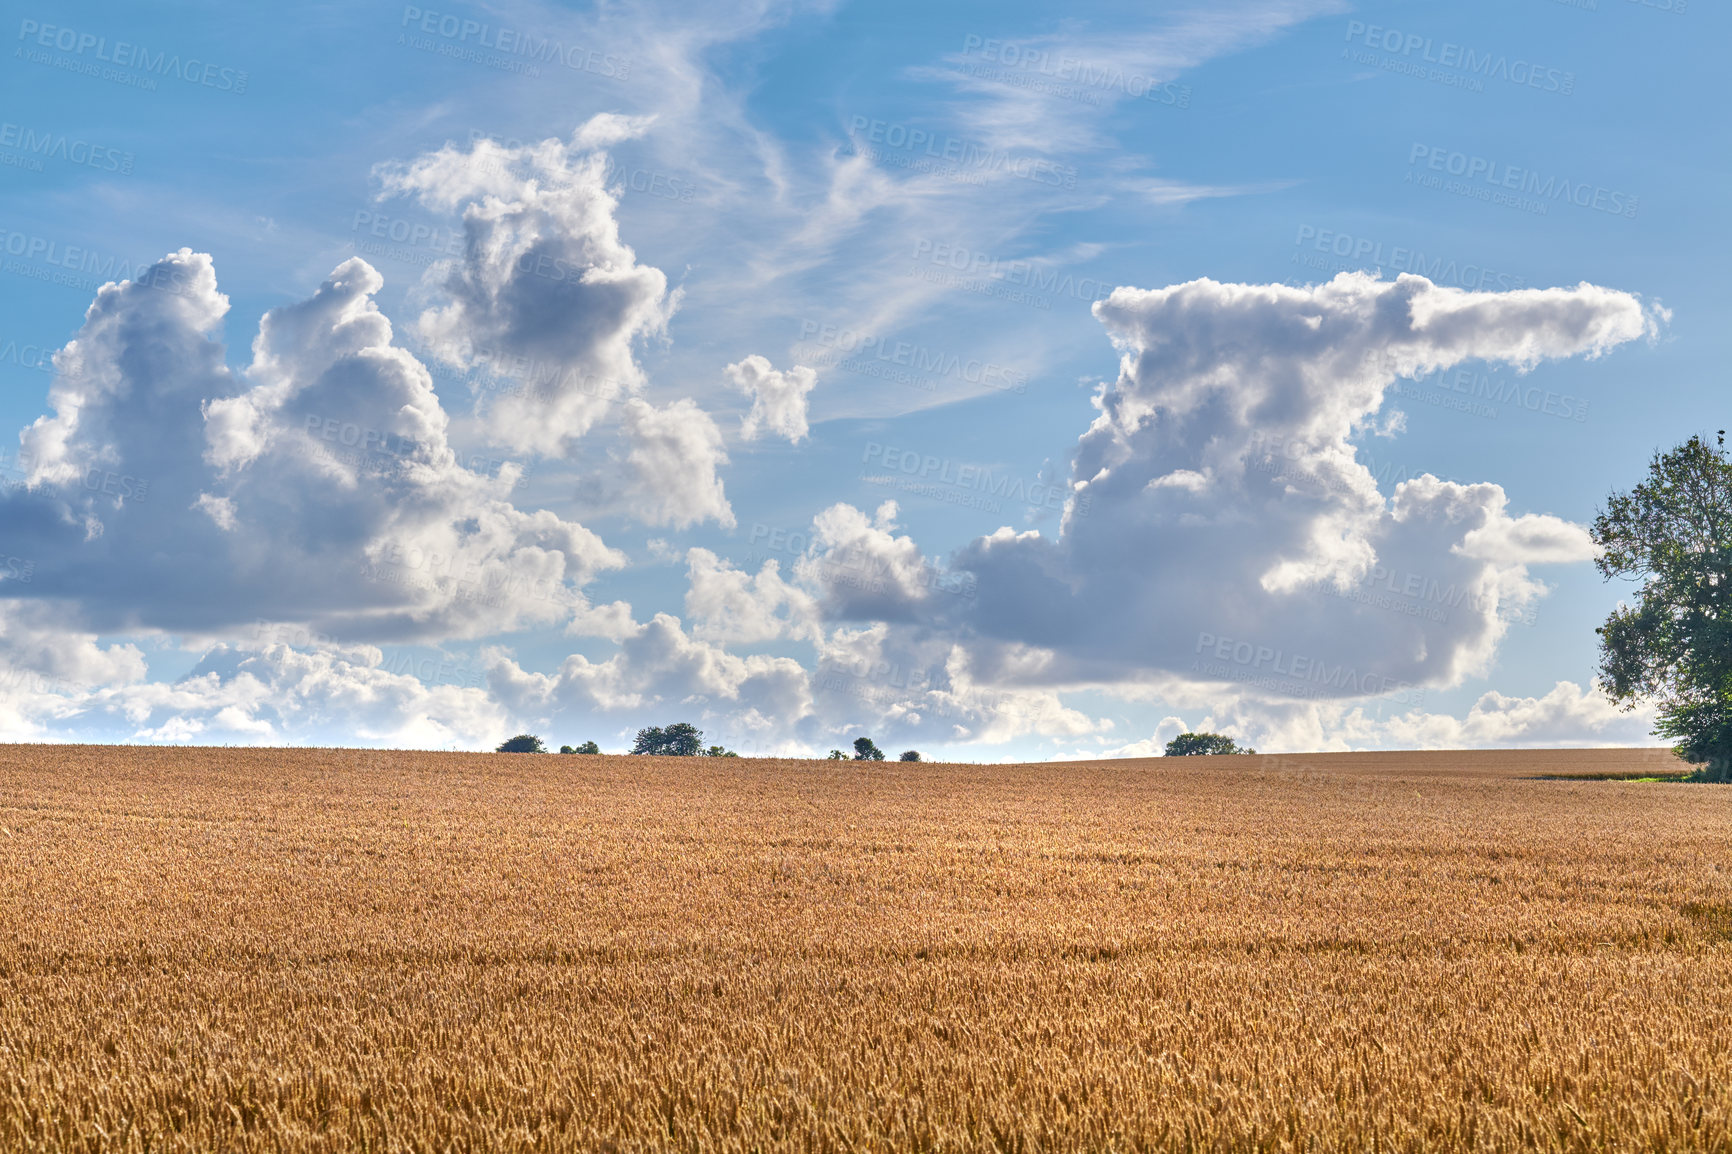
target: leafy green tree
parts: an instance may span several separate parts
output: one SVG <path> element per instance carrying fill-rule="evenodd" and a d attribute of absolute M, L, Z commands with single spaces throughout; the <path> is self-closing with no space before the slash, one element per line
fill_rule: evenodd
<path fill-rule="evenodd" d="M 843 751 L 839 749 L 833 749 L 829 752 L 827 760 L 849 760 L 848 755 Z"/>
<path fill-rule="evenodd" d="M 1698 437 L 1652 459 L 1647 479 L 1627 493 L 1613 493 L 1595 520 L 1590 534 L 1601 551 L 1596 563 L 1603 576 L 1643 581 L 1633 606 L 1620 603 L 1600 628 L 1599 685 L 1614 703 L 1628 710 L 1645 700 L 1656 705 L 1656 735 L 1674 740 L 1679 758 L 1703 766 L 1697 776 L 1703 780 L 1732 781 L 1732 466 L 1723 447 L 1724 430 L 1715 446 Z"/>
<path fill-rule="evenodd" d="M 900 756 L 899 760 L 903 762 L 920 762 L 922 757 L 919 751 L 910 749 L 902 752 Z"/>
<path fill-rule="evenodd" d="M 651 727 L 638 731 L 631 753 L 664 756 L 696 756 L 702 749 L 702 732 L 688 722 L 670 725 L 665 728 Z"/>
<path fill-rule="evenodd" d="M 703 751 L 703 756 L 716 757 L 724 757 L 733 758 L 738 757 L 737 753 L 727 750 L 722 745 L 712 745 L 708 749 Z"/>
<path fill-rule="evenodd" d="M 546 749 L 539 737 L 531 734 L 519 734 L 507 740 L 497 747 L 496 752 L 507 753 L 545 753 Z"/>
<path fill-rule="evenodd" d="M 587 741 L 580 745 L 575 747 L 567 745 L 561 746 L 560 754 L 582 754 L 599 755 L 601 751 L 597 743 L 593 741 Z"/>
<path fill-rule="evenodd" d="M 885 760 L 885 755 L 870 738 L 861 737 L 854 740 L 854 760 L 860 760 L 881 761 Z"/>
<path fill-rule="evenodd" d="M 1255 754 L 1254 749 L 1239 746 L 1230 738 L 1222 735 L 1205 733 L 1183 733 L 1167 743 L 1164 752 L 1165 756 L 1224 755 L 1245 754 Z"/>

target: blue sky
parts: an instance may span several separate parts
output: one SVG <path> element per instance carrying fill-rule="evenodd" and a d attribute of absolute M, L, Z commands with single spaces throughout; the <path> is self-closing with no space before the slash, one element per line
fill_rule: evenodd
<path fill-rule="evenodd" d="M 1708 55 L 1727 38 L 1725 14 L 1690 0 L 1355 5 L 1293 2 L 1095 6 L 1073 15 L 996 5 L 320 6 L 266 15 L 198 4 L 18 9 L 9 27 L 0 133 L 0 420 L 9 426 L 0 547 L 0 731 L 15 739 L 485 746 L 521 729 L 623 749 L 637 726 L 688 719 L 743 752 L 819 753 L 857 737 L 972 760 L 1146 754 L 1182 728 L 1219 728 L 1266 749 L 1649 743 L 1647 716 L 1612 712 L 1594 688 L 1595 626 L 1623 591 L 1595 574 L 1584 528 L 1609 490 L 1633 483 L 1652 451 L 1717 425 L 1725 136 Z"/>

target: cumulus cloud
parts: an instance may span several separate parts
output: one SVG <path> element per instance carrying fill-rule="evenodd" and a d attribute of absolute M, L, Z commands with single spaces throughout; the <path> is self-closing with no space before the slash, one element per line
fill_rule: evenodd
<path fill-rule="evenodd" d="M 830 507 L 813 518 L 813 548 L 796 562 L 796 575 L 819 596 L 826 618 L 847 620 L 914 621 L 938 593 L 967 592 L 963 577 L 942 570 L 927 560 L 911 537 L 896 532 L 899 507 L 894 500 L 882 502 L 871 517 L 845 502 Z"/>
<path fill-rule="evenodd" d="M 1184 709 L 1191 726 L 1179 717 L 1165 718 L 1152 738 L 1074 756 L 1143 757 L 1160 755 L 1167 739 L 1187 729 L 1224 733 L 1263 752 L 1337 752 L 1358 749 L 1394 749 L 1539 748 L 1651 745 L 1652 710 L 1622 711 L 1607 701 L 1603 694 L 1570 681 L 1560 681 L 1542 696 L 1512 696 L 1490 690 L 1479 697 L 1463 716 L 1424 709 L 1422 694 L 1395 694 L 1378 708 L 1346 701 L 1276 702 L 1231 694 Z M 1389 709 L 1391 703 L 1412 708 Z"/>
<path fill-rule="evenodd" d="M 1547 357 L 1595 356 L 1655 331 L 1656 317 L 1634 296 L 1594 286 L 1470 294 L 1406 274 L 1391 283 L 1367 274 L 1343 274 L 1326 284 L 1298 288 L 1196 281 L 1159 290 L 1119 289 L 1094 310 L 1123 356 L 1118 379 L 1095 398 L 1099 415 L 1078 441 L 1071 496 L 1058 539 L 1004 528 L 963 548 L 951 563 L 978 581 L 973 598 L 931 598 L 900 582 L 870 605 L 832 592 L 823 602 L 829 617 L 865 615 L 958 630 L 981 682 L 1007 685 L 1116 684 L 1176 676 L 1275 697 L 1356 696 L 1401 684 L 1450 684 L 1486 668 L 1511 614 L 1545 590 L 1527 566 L 1587 559 L 1593 551 L 1583 528 L 1547 515 L 1513 514 L 1499 485 L 1446 483 L 1426 474 L 1384 494 L 1357 454 L 1354 438 L 1384 414 L 1385 392 L 1398 376 L 1430 372 L 1472 359 L 1504 362 L 1523 372 Z M 823 514 L 833 533 L 886 556 L 893 538 L 846 505 Z M 911 541 L 895 559 L 900 573 L 914 567 Z"/>
<path fill-rule="evenodd" d="M 597 573 L 626 559 L 581 525 L 511 504 L 515 465 L 489 477 L 464 468 L 446 439 L 447 422 L 424 366 L 392 341 L 391 326 L 371 299 L 383 281 L 364 260 L 349 259 L 306 301 L 273 309 L 261 321 L 250 367 L 238 379 L 224 366 L 221 324 L 227 308 L 208 256 L 182 249 L 131 282 L 103 286 L 76 337 L 58 355 L 49 400 L 54 411 L 21 434 L 30 482 L 0 499 L 20 551 L 34 560 L 32 582 L 0 592 L 66 605 L 74 626 L 98 631 L 165 630 L 211 636 L 258 619 L 306 622 L 332 635 L 360 639 L 475 636 L 528 625 L 562 623 L 589 607 L 578 590 Z"/>
<path fill-rule="evenodd" d="M 378 166 L 382 197 L 410 195 L 435 212 L 460 213 L 464 231 L 463 256 L 430 267 L 425 286 L 439 301 L 420 315 L 416 331 L 438 358 L 456 367 L 509 372 L 517 387 L 480 394 L 484 426 L 497 442 L 547 454 L 562 453 L 613 405 L 639 392 L 646 380 L 633 355 L 636 342 L 663 332 L 680 299 L 660 270 L 640 263 L 619 235 L 616 194 L 607 185 L 608 158 L 603 148 L 643 133 L 649 120 L 604 113 L 579 127 L 567 143 L 556 138 L 510 147 L 482 138 L 464 150 L 450 145 L 411 161 Z"/>
<path fill-rule="evenodd" d="M 518 716 L 530 718 L 603 713 L 642 714 L 651 710 L 674 710 L 699 722 L 722 718 L 733 733 L 748 733 L 767 743 L 786 739 L 811 712 L 812 700 L 806 670 L 792 658 L 761 655 L 740 656 L 689 635 L 678 617 L 660 612 L 622 639 L 618 652 L 604 661 L 593 661 L 577 653 L 565 659 L 555 674 L 524 672 L 503 649 L 490 653 L 489 683 L 500 700 Z"/>
<path fill-rule="evenodd" d="M 143 679 L 149 671 L 143 653 L 130 643 L 100 644 L 94 634 L 77 629 L 62 606 L 23 599 L 0 603 L 0 698 L 9 691 L 31 691 L 44 694 L 94 685 L 132 683 Z"/>
<path fill-rule="evenodd" d="M 818 640 L 817 607 L 813 598 L 804 590 L 782 578 L 777 560 L 766 560 L 755 575 L 737 569 L 706 548 L 693 548 L 687 552 L 688 591 L 685 597 L 686 615 L 695 622 L 692 635 L 700 640 L 752 644 L 784 639 Z"/>
<path fill-rule="evenodd" d="M 742 419 L 741 435 L 748 440 L 754 440 L 767 431 L 785 438 L 796 445 L 808 435 L 807 407 L 809 395 L 817 383 L 816 371 L 806 366 L 796 366 L 786 371 L 775 370 L 767 358 L 752 354 L 741 361 L 727 366 L 725 370 L 737 389 L 752 399 L 751 411 Z"/>
<path fill-rule="evenodd" d="M 508 731 L 512 720 L 486 690 L 477 686 L 431 685 L 381 667 L 381 651 L 371 646 L 295 648 L 279 642 L 252 647 L 214 646 L 188 674 L 172 682 L 152 681 L 80 689 L 24 701 L 31 723 L 22 736 L 118 737 L 133 742 L 267 744 L 309 740 L 408 748 L 489 747 Z"/>
<path fill-rule="evenodd" d="M 968 652 L 941 635 L 917 635 L 881 622 L 859 628 L 839 627 L 819 640 L 817 673 L 813 682 L 818 714 L 840 737 L 867 733 L 897 743 L 909 741 L 951 744 L 998 743 L 1029 736 L 1077 737 L 1110 730 L 1112 722 L 1095 720 L 1063 703 L 1055 691 L 1031 688 L 1002 688 L 975 681 Z"/>
<path fill-rule="evenodd" d="M 627 496 L 636 519 L 648 524 L 684 527 L 712 518 L 727 529 L 737 523 L 716 470 L 728 461 L 720 431 L 711 417 L 689 399 L 682 399 L 660 408 L 634 397 L 623 406 L 629 448 L 626 456 Z"/>

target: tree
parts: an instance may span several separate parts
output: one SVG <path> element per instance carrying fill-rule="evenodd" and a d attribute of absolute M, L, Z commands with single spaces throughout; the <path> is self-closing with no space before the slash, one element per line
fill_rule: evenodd
<path fill-rule="evenodd" d="M 849 760 L 848 755 L 843 751 L 839 749 L 833 749 L 829 752 L 827 760 Z"/>
<path fill-rule="evenodd" d="M 703 751 L 703 756 L 716 757 L 724 757 L 733 758 L 738 757 L 737 753 L 727 750 L 722 745 L 712 745 L 708 749 Z"/>
<path fill-rule="evenodd" d="M 870 738 L 861 737 L 854 740 L 854 760 L 860 760 L 881 761 L 885 760 L 885 755 Z"/>
<path fill-rule="evenodd" d="M 688 722 L 670 725 L 665 728 L 651 727 L 639 730 L 631 752 L 637 754 L 668 756 L 696 756 L 702 749 L 702 732 Z"/>
<path fill-rule="evenodd" d="M 599 755 L 601 751 L 595 741 L 587 741 L 576 747 L 565 745 L 560 748 L 560 754 L 580 754 Z"/>
<path fill-rule="evenodd" d="M 1600 628 L 1599 684 L 1612 702 L 1627 710 L 1646 700 L 1656 705 L 1655 735 L 1673 739 L 1680 759 L 1704 766 L 1697 776 L 1703 780 L 1732 781 L 1732 466 L 1723 447 L 1724 430 L 1714 447 L 1698 436 L 1652 459 L 1647 479 L 1627 493 L 1614 493 L 1595 519 L 1590 534 L 1601 552 L 1595 563 L 1603 576 L 1643 580 L 1634 606 L 1620 603 Z"/>
<path fill-rule="evenodd" d="M 1182 734 L 1168 742 L 1164 751 L 1165 756 L 1177 756 L 1255 754 L 1255 749 L 1238 746 L 1231 738 L 1221 735 L 1206 733 L 1187 733 Z"/>
<path fill-rule="evenodd" d="M 507 740 L 497 747 L 496 752 L 507 753 L 545 753 L 546 749 L 539 737 L 531 734 L 519 734 Z"/>
<path fill-rule="evenodd" d="M 919 751 L 910 749 L 902 752 L 900 756 L 899 760 L 903 762 L 920 762 L 922 758 Z"/>

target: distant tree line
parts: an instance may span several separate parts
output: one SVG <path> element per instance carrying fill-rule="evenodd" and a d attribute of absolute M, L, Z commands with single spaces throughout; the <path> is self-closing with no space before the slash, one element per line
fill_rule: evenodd
<path fill-rule="evenodd" d="M 680 722 L 663 727 L 646 727 L 638 731 L 630 752 L 638 755 L 661 756 L 701 756 L 735 758 L 738 754 L 720 745 L 703 746 L 703 732 L 691 723 Z M 547 749 L 541 738 L 532 734 L 519 734 L 503 742 L 495 751 L 503 753 L 545 753 Z M 855 739 L 853 761 L 885 761 L 887 756 L 870 737 Z M 579 754 L 598 755 L 602 752 L 595 741 L 587 741 L 578 746 L 562 745 L 560 754 Z M 919 751 L 911 749 L 902 752 L 899 759 L 904 762 L 918 762 L 923 759 Z M 848 754 L 834 748 L 829 755 L 830 760 L 848 760 Z"/>

